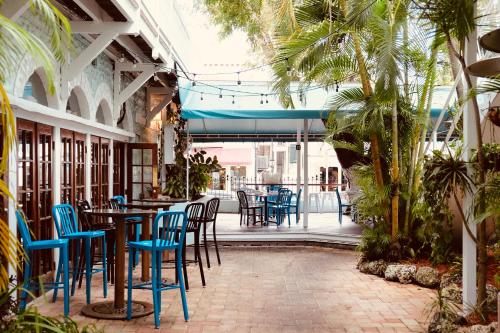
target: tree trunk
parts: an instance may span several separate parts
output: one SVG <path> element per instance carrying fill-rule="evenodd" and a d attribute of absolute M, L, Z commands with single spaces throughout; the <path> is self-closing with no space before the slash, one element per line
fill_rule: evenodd
<path fill-rule="evenodd" d="M 397 240 L 399 225 L 399 161 L 398 154 L 399 156 L 398 133 L 398 119 L 397 100 L 395 100 L 392 109 L 391 123 L 392 129 L 392 188 L 391 195 L 392 193 L 391 204 L 392 230 L 392 240 L 395 241 Z"/>

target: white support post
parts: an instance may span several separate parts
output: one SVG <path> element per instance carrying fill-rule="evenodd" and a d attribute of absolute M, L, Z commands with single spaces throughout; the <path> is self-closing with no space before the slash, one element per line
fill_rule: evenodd
<path fill-rule="evenodd" d="M 5 1 L 3 5 L 0 8 L 2 15 L 10 19 L 10 20 L 15 21 L 19 19 L 22 15 L 30 6 L 30 1 L 24 0 L 11 0 L 9 1 Z"/>
<path fill-rule="evenodd" d="M 85 199 L 90 202 L 91 202 L 91 147 L 91 134 L 87 132 L 86 136 L 85 145 L 85 180 L 86 178 L 85 185 Z"/>
<path fill-rule="evenodd" d="M 296 193 L 298 194 L 299 191 L 301 187 L 301 135 L 301 127 L 300 120 L 297 120 L 297 130 L 296 151 Z M 299 206 L 300 202 L 297 202 L 297 206 Z"/>
<path fill-rule="evenodd" d="M 145 82 L 149 80 L 154 74 L 156 71 L 155 67 L 144 71 L 126 87 L 123 91 L 119 92 L 115 105 L 119 107 L 122 104 L 130 97 L 139 89 L 143 86 Z M 115 89 L 120 89 L 120 87 L 115 86 Z"/>
<path fill-rule="evenodd" d="M 134 23 L 130 22 L 119 22 L 111 21 L 107 22 L 89 21 L 70 21 L 71 28 L 71 32 L 81 34 L 100 34 L 108 32 L 115 32 L 118 34 L 129 34 L 133 35 L 141 33 L 140 32 L 138 25 Z"/>
<path fill-rule="evenodd" d="M 303 225 L 304 229 L 308 229 L 309 206 L 309 195 L 308 162 L 308 143 L 309 121 L 306 119 L 304 119 L 304 198 L 303 203 L 304 208 L 303 219 Z"/>
<path fill-rule="evenodd" d="M 53 198 L 52 196 L 53 205 L 61 204 L 61 162 L 62 158 L 61 149 L 61 143 L 60 126 L 53 126 L 53 137 L 54 147 L 53 151 L 52 174 L 53 186 L 52 190 Z M 59 250 L 54 250 L 54 262 L 59 263 Z M 53 229 L 53 236 L 57 235 L 57 231 L 54 224 Z"/>
<path fill-rule="evenodd" d="M 189 176 L 190 162 L 189 157 L 190 153 L 190 149 L 189 130 L 189 122 L 187 119 L 186 123 L 187 133 L 187 138 L 186 157 L 186 198 L 189 202 Z"/>
<path fill-rule="evenodd" d="M 80 74 L 81 74 L 86 67 L 88 65 L 111 43 L 116 36 L 118 36 L 118 32 L 104 32 L 98 37 L 65 68 L 63 72 L 63 82 L 68 82 L 76 78 Z M 67 89 L 63 89 L 64 93 Z"/>
<path fill-rule="evenodd" d="M 110 139 L 109 146 L 109 159 L 108 166 L 109 164 L 108 173 L 108 198 L 110 198 L 114 195 L 113 191 L 113 187 L 114 163 L 114 141 L 111 137 Z"/>
<path fill-rule="evenodd" d="M 476 279 L 476 275 L 477 266 L 476 261 L 477 251 L 475 243 L 463 226 L 462 233 L 463 279 L 463 308 L 465 313 L 469 313 L 474 309 L 477 300 Z M 463 123 L 464 148 L 464 161 L 470 161 L 472 154 L 472 150 L 477 148 L 477 134 L 475 126 L 475 115 L 472 102 L 470 98 L 465 105 Z M 477 30 L 475 30 L 466 38 L 465 59 L 468 66 L 477 60 Z M 472 214 L 469 214 L 472 201 L 472 194 L 467 191 L 463 206 L 466 211 L 464 212 L 467 217 L 467 222 L 472 233 L 476 236 L 477 227 L 473 220 Z M 473 89 L 476 85 L 477 79 L 471 75 Z M 469 164 L 469 173 L 473 172 Z"/>

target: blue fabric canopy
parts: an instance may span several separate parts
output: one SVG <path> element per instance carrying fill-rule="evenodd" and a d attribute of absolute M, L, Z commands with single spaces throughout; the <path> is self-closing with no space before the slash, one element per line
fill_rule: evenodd
<path fill-rule="evenodd" d="M 297 82 L 290 86 L 292 99 L 295 109 L 284 109 L 276 96 L 272 92 L 268 82 L 245 82 L 239 86 L 236 82 L 220 81 L 198 82 L 193 86 L 192 82 L 183 78 L 179 78 L 179 91 L 182 108 L 181 116 L 189 121 L 190 133 L 200 138 L 205 137 L 215 137 L 219 138 L 229 135 L 235 138 L 240 138 L 242 134 L 250 138 L 252 134 L 256 139 L 261 136 L 277 135 L 274 137 L 292 136 L 297 133 L 298 129 L 303 131 L 303 123 L 298 120 L 309 119 L 309 133 L 318 138 L 327 132 L 323 121 L 328 118 L 330 112 L 325 106 L 329 97 L 336 92 L 327 91 L 319 86 L 309 88 L 303 95 L 299 95 Z M 435 89 L 431 117 L 435 118 L 439 115 L 451 87 L 440 87 Z M 355 84 L 345 84 L 340 87 L 340 91 L 350 88 L 359 87 Z M 343 110 L 343 112 L 355 112 L 358 110 Z"/>

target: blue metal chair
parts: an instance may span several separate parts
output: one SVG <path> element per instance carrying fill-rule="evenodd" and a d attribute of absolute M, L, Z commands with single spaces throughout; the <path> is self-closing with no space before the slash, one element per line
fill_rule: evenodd
<path fill-rule="evenodd" d="M 339 217 L 339 223 L 342 224 L 343 208 L 352 208 L 353 206 L 353 204 L 348 204 L 342 203 L 341 197 L 339 192 L 338 187 L 335 190 L 337 198 L 338 203 Z"/>
<path fill-rule="evenodd" d="M 68 259 L 69 243 L 68 239 L 46 240 L 40 240 L 36 241 L 32 240 L 31 235 L 22 211 L 19 210 L 15 212 L 19 231 L 22 239 L 23 247 L 26 253 L 27 258 L 25 264 L 23 282 L 23 289 L 21 295 L 20 309 L 24 310 L 26 306 L 27 293 L 30 288 L 31 272 L 31 263 L 32 253 L 37 250 L 58 249 L 60 250 L 60 254 L 56 277 L 54 283 L 46 283 L 45 286 L 53 288 L 53 301 L 56 302 L 58 288 L 62 285 L 64 292 L 64 315 L 69 316 L 69 263 Z M 59 282 L 62 268 L 63 272 L 63 281 Z"/>
<path fill-rule="evenodd" d="M 158 213 L 153 223 L 152 236 L 152 240 L 145 240 L 137 242 L 128 242 L 129 247 L 144 251 L 150 251 L 152 254 L 152 281 L 133 285 L 132 257 L 129 255 L 128 278 L 128 282 L 127 319 L 130 320 L 132 313 L 132 289 L 145 289 L 152 290 L 153 296 L 155 328 L 159 328 L 160 322 L 159 314 L 161 309 L 161 292 L 167 290 L 180 289 L 184 318 L 187 322 L 189 318 L 182 268 L 182 255 L 188 221 L 187 213 L 179 211 L 163 211 Z M 162 264 L 162 251 L 175 251 L 176 255 L 176 274 L 178 283 L 167 283 L 163 281 L 161 276 Z"/>
<path fill-rule="evenodd" d="M 139 216 L 134 216 L 124 219 L 128 222 L 134 224 L 134 241 L 140 241 L 141 227 L 141 222 L 143 221 L 143 217 Z M 117 209 L 127 209 L 119 206 L 126 203 L 125 197 L 120 195 L 116 195 L 118 196 L 113 196 L 110 200 L 110 204 L 112 208 Z M 134 250 L 133 251 L 133 267 L 135 268 L 139 260 L 139 252 Z"/>
<path fill-rule="evenodd" d="M 278 226 L 282 224 L 286 215 L 288 215 L 288 223 L 290 227 L 290 204 L 292 195 L 292 191 L 288 189 L 282 188 L 279 192 L 276 202 L 269 205 L 270 209 L 275 213 L 276 218 L 276 222 Z"/>
<path fill-rule="evenodd" d="M 302 191 L 302 188 L 300 188 L 297 194 L 292 194 L 291 202 L 290 203 L 290 210 L 293 209 L 295 210 L 296 220 L 297 225 L 300 219 L 300 203 Z"/>
<path fill-rule="evenodd" d="M 106 242 L 105 231 L 79 231 L 75 212 L 72 206 L 68 204 L 59 204 L 52 207 L 52 213 L 59 239 L 76 240 L 76 246 L 75 257 L 73 261 L 73 277 L 71 289 L 71 295 L 74 295 L 77 276 L 81 273 L 78 264 L 78 256 L 80 252 L 81 241 L 84 241 L 85 251 L 85 266 L 86 288 L 86 301 L 89 305 L 91 296 L 91 276 L 97 273 L 103 272 L 103 294 L 106 299 L 107 295 Z M 102 269 L 94 269 L 92 264 L 91 247 L 91 241 L 97 239 L 102 239 Z"/>

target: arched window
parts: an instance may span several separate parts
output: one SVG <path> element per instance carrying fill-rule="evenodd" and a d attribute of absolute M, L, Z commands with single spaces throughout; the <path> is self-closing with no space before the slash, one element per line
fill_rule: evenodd
<path fill-rule="evenodd" d="M 99 123 L 111 126 L 113 125 L 113 121 L 112 112 L 110 107 L 106 99 L 102 99 L 100 103 L 96 112 L 96 121 Z"/>
<path fill-rule="evenodd" d="M 44 86 L 42 80 L 37 72 L 34 72 L 29 78 L 25 86 L 24 87 L 23 98 L 37 103 L 46 106 L 48 106 L 47 94 Z"/>
<path fill-rule="evenodd" d="M 74 90 L 72 90 L 69 98 L 67 103 L 66 110 L 67 112 L 72 114 L 74 115 L 81 116 L 80 106 L 78 100 L 78 98 Z"/>
<path fill-rule="evenodd" d="M 81 87 L 77 86 L 73 88 L 68 99 L 66 107 L 66 112 L 70 113 L 74 115 L 79 116 L 86 119 L 90 119 L 89 112 L 89 104 L 84 92 Z"/>

